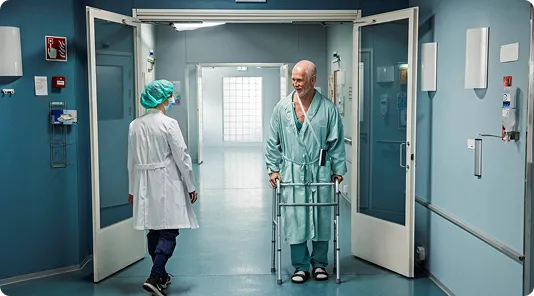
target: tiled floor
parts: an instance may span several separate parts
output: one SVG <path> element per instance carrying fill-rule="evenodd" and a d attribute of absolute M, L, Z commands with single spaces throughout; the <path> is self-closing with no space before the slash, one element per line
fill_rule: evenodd
<path fill-rule="evenodd" d="M 178 239 L 178 244 L 173 258 L 169 261 L 167 269 L 175 278 L 168 290 L 168 295 L 193 295 L 198 296 L 221 295 L 237 296 L 244 295 L 308 295 L 417 296 L 441 296 L 446 295 L 426 277 L 420 277 L 410 280 L 355 258 L 350 253 L 350 205 L 344 202 L 341 214 L 341 264 L 342 284 L 337 285 L 333 278 L 327 282 L 319 283 L 312 280 L 303 285 L 296 285 L 288 281 L 288 275 L 293 272 L 289 259 L 287 245 L 283 245 L 283 263 L 284 283 L 280 286 L 276 284 L 276 276 L 270 273 L 271 207 L 272 191 L 268 185 L 261 148 L 228 148 L 224 149 L 206 149 L 204 163 L 198 167 L 199 200 L 195 206 L 201 228 L 197 230 L 183 230 Z M 78 296 L 101 295 L 149 295 L 140 287 L 150 271 L 150 259 L 145 259 L 98 284 L 93 284 L 90 265 L 83 271 L 0 287 L 2 291 L 9 296 L 24 295 L 69 295 Z"/>

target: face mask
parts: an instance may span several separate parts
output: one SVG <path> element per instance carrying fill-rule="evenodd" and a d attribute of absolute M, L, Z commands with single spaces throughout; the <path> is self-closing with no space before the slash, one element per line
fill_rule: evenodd
<path fill-rule="evenodd" d="M 169 101 L 168 105 L 165 106 L 165 111 L 168 111 L 175 102 L 174 97 L 172 97 L 167 101 Z"/>

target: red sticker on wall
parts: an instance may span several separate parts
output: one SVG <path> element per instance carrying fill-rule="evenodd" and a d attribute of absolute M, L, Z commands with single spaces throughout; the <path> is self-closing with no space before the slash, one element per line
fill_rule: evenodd
<path fill-rule="evenodd" d="M 505 87 L 511 87 L 512 85 L 512 76 L 504 76 L 503 81 Z"/>
<path fill-rule="evenodd" d="M 46 44 L 46 61 L 60 61 L 67 62 L 67 37 L 45 36 Z"/>

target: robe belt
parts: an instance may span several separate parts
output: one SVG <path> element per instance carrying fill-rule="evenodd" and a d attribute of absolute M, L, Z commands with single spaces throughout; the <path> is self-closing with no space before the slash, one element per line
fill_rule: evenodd
<path fill-rule="evenodd" d="M 319 159 L 317 159 L 311 162 L 298 162 L 284 155 L 282 155 L 282 158 L 286 161 L 292 164 L 292 165 L 296 165 L 301 166 L 305 170 L 309 170 L 309 166 L 319 162 Z M 312 181 L 308 181 L 308 182 L 301 180 L 302 182 L 307 184 L 312 183 L 313 183 L 313 180 L 317 180 L 316 175 L 319 172 L 315 172 L 315 174 L 311 169 L 310 171 L 312 175 Z M 315 188 L 311 188 L 313 189 L 311 190 L 315 192 Z"/>

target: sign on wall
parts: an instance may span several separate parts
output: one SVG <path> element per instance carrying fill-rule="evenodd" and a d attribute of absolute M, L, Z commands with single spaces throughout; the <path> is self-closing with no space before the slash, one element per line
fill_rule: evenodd
<path fill-rule="evenodd" d="M 60 61 L 67 62 L 67 37 L 47 36 L 45 38 L 45 52 L 47 61 Z"/>
<path fill-rule="evenodd" d="M 175 104 L 178 105 L 180 104 L 181 100 L 181 82 L 179 81 L 172 81 L 172 82 L 174 86 L 174 90 L 173 95 L 175 100 Z"/>

